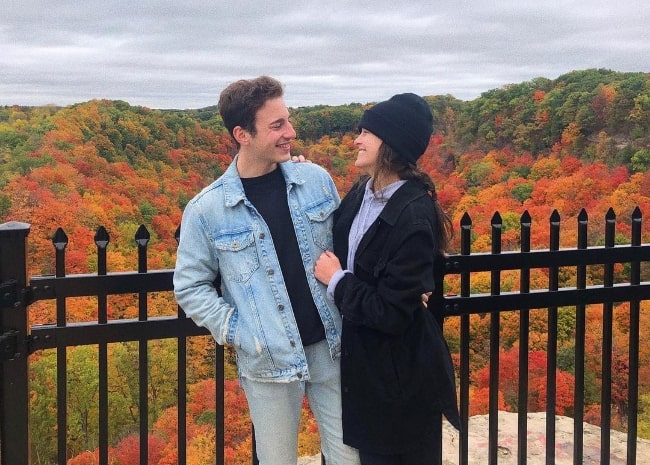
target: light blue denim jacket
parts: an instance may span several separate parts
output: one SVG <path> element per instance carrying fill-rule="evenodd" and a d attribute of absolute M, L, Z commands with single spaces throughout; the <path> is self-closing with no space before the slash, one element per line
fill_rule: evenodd
<path fill-rule="evenodd" d="M 174 292 L 178 303 L 197 325 L 207 327 L 218 344 L 232 344 L 236 350 L 239 375 L 255 380 L 284 382 L 310 379 L 305 354 L 268 226 L 246 197 L 236 166 L 237 156 L 225 173 L 191 200 L 183 212 L 174 278 Z M 313 271 L 316 260 L 325 249 L 332 250 L 332 214 L 341 202 L 335 186 L 325 170 L 316 164 L 286 162 L 279 165 L 286 180 L 288 201 L 309 285 L 324 327 L 332 358 L 337 358 L 340 352 L 341 317 L 336 307 L 326 296 L 326 287 L 315 279 Z M 223 297 L 219 297 L 212 282 L 221 273 Z"/>

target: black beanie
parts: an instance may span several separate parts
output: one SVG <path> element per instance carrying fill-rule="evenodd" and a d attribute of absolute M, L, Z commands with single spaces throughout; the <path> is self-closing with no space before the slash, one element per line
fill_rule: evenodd
<path fill-rule="evenodd" d="M 369 131 L 374 134 L 410 163 L 415 164 L 418 159 L 425 151 L 429 143 L 433 130 L 432 126 L 433 120 L 431 109 L 424 99 L 414 93 L 405 93 L 393 96 L 389 100 L 378 103 L 369 109 L 365 111 L 358 126 Z"/>

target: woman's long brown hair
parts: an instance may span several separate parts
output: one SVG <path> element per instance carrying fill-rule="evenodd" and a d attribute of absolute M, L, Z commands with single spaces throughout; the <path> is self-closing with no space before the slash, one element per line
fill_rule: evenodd
<path fill-rule="evenodd" d="M 383 142 L 379 149 L 378 160 L 375 170 L 372 176 L 374 193 L 380 192 L 385 187 L 384 180 L 390 179 L 390 174 L 396 174 L 401 180 L 413 180 L 420 183 L 426 188 L 430 195 L 434 206 L 436 218 L 434 234 L 436 239 L 436 244 L 437 252 L 444 255 L 448 249 L 454 234 L 453 225 L 449 216 L 445 213 L 437 199 L 437 194 L 434 182 L 429 175 L 418 168 L 417 165 L 409 163 L 386 144 Z"/>

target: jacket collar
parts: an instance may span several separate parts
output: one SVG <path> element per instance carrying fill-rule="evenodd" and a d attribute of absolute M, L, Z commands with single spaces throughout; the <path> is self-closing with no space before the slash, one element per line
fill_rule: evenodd
<path fill-rule="evenodd" d="M 391 197 L 382 211 L 379 216 L 383 221 L 392 226 L 394 226 L 402 211 L 411 203 L 417 199 L 425 195 L 428 195 L 425 189 L 417 182 L 409 179 L 405 184 L 400 187 Z"/>
<path fill-rule="evenodd" d="M 244 189 L 236 166 L 239 155 L 236 155 L 224 174 L 221 178 L 224 191 L 224 198 L 226 207 L 233 207 L 238 203 L 244 201 L 246 197 Z M 303 185 L 306 181 L 299 169 L 300 163 L 296 163 L 291 161 L 287 161 L 279 164 L 288 187 L 295 185 Z"/>
<path fill-rule="evenodd" d="M 356 185 L 346 196 L 350 196 L 351 208 L 339 209 L 339 214 L 338 223 L 335 227 L 335 233 L 334 242 L 337 255 L 344 267 L 350 266 L 347 262 L 348 246 L 347 234 L 354 219 L 360 208 L 363 198 L 365 190 L 365 184 L 361 183 Z M 412 180 L 407 180 L 390 198 L 380 214 L 378 219 L 394 228 L 402 211 L 411 203 L 417 199 L 428 194 L 421 184 Z M 356 256 L 359 256 L 371 241 L 377 231 L 378 221 L 375 221 L 364 235 L 356 251 Z"/>

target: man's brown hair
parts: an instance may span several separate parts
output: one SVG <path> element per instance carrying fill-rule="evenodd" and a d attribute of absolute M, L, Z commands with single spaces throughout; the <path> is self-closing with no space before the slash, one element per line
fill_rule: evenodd
<path fill-rule="evenodd" d="M 281 97 L 283 96 L 283 85 L 277 80 L 268 76 L 261 76 L 250 80 L 243 79 L 232 83 L 225 88 L 220 95 L 218 104 L 218 108 L 224 124 L 234 140 L 233 129 L 238 125 L 255 136 L 255 117 L 258 110 L 269 100 Z"/>

